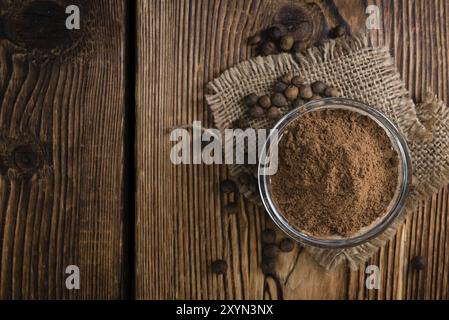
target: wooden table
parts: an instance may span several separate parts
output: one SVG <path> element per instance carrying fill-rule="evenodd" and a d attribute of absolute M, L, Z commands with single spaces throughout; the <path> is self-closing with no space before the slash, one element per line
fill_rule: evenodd
<path fill-rule="evenodd" d="M 270 25 L 281 8 L 296 5 L 302 1 L 251 0 L 138 0 L 136 9 L 126 0 L 70 1 L 81 8 L 82 26 L 75 36 L 59 29 L 58 22 L 68 1 L 50 0 L 25 5 L 25 1 L 1 1 L 0 13 L 0 299 L 43 299 L 103 298 L 178 299 L 448 299 L 449 289 L 448 188 L 444 189 L 416 209 L 394 239 L 367 263 L 380 266 L 382 287 L 378 290 L 366 290 L 364 267 L 356 273 L 343 266 L 327 273 L 299 248 L 291 253 L 281 255 L 277 279 L 264 277 L 260 269 L 261 231 L 272 223 L 263 211 L 241 198 L 238 215 L 227 215 L 222 208 L 231 200 L 218 193 L 218 185 L 227 175 L 226 167 L 201 165 L 177 166 L 171 164 L 169 154 L 172 146 L 167 133 L 170 128 L 200 120 L 206 126 L 213 124 L 204 97 L 206 83 L 228 68 L 256 54 L 245 42 L 249 36 Z M 413 99 L 419 100 L 428 86 L 444 101 L 448 101 L 449 2 L 444 0 L 422 0 L 408 1 L 316 0 L 329 25 L 346 24 L 355 32 L 366 32 L 374 45 L 388 45 Z M 379 6 L 381 26 L 379 31 L 365 31 L 366 7 L 371 4 Z M 81 286 L 80 290 L 67 290 L 65 285 L 67 265 L 76 265 L 80 267 Z M 211 274 L 209 264 L 220 257 L 230 265 L 225 276 Z M 427 259 L 427 269 L 421 272 L 410 270 L 409 260 L 418 253 Z M 64 55 L 56 56 L 62 46 Z"/>

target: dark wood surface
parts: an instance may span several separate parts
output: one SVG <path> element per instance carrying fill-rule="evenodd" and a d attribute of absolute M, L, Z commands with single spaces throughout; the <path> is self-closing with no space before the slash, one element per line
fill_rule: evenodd
<path fill-rule="evenodd" d="M 277 278 L 265 278 L 260 269 L 262 229 L 273 226 L 265 213 L 240 197 L 238 215 L 227 215 L 223 207 L 233 199 L 219 194 L 218 185 L 228 175 L 225 166 L 173 166 L 170 161 L 169 128 L 201 120 L 204 126 L 213 126 L 205 100 L 205 84 L 231 66 L 256 55 L 246 43 L 248 37 L 273 23 L 286 23 L 286 10 L 311 1 L 324 14 L 326 29 L 341 24 L 349 26 L 353 32 L 366 32 L 374 45 L 388 45 L 412 97 L 419 100 L 428 86 L 444 101 L 448 101 L 448 66 L 449 2 L 442 0 L 378 0 L 185 0 L 137 1 L 135 26 L 125 26 L 130 3 L 124 0 L 28 1 L 0 1 L 0 298 L 44 299 L 49 298 L 124 298 L 133 295 L 139 299 L 278 299 L 448 299 L 449 289 L 448 188 L 444 189 L 415 210 L 393 240 L 367 263 L 378 265 L 381 271 L 381 290 L 366 290 L 364 266 L 356 273 L 343 266 L 326 273 L 301 249 L 280 256 Z M 61 6 L 79 3 L 83 17 L 81 32 L 70 34 L 60 29 Z M 65 267 L 72 264 L 80 266 L 81 290 L 70 291 L 65 288 Z M 367 32 L 365 8 L 372 3 L 380 8 L 381 30 Z M 126 56 L 127 30 L 136 30 L 136 61 Z M 216 259 L 225 259 L 230 266 L 224 277 L 211 274 L 210 263 Z M 419 253 L 427 259 L 427 269 L 418 273 L 409 267 L 410 258 Z M 126 77 L 126 69 L 136 71 L 136 105 L 127 104 L 126 95 L 133 92 L 131 79 Z M 135 125 L 128 120 L 126 108 L 135 108 Z M 135 128 L 135 141 L 125 134 Z M 129 153 L 135 144 L 135 159 Z M 135 166 L 135 184 L 130 171 Z M 36 12 L 44 4 L 48 10 Z"/>
<path fill-rule="evenodd" d="M 123 0 L 97 0 L 93 1 L 69 1 L 80 6 L 82 17 L 81 31 L 67 31 L 64 27 L 66 1 L 2 1 L 1 8 L 3 26 L 0 41 L 0 246 L 0 299 L 122 298 L 125 294 L 124 217 L 124 123 L 125 105 L 124 58 L 126 6 Z M 67 265 L 76 265 L 80 268 L 81 290 L 67 291 L 65 284 Z M 56 56 L 60 47 L 64 48 L 63 54 Z"/>
<path fill-rule="evenodd" d="M 317 266 L 308 255 L 299 249 L 280 258 L 279 281 L 264 277 L 259 267 L 261 256 L 261 230 L 271 224 L 265 213 L 241 198 L 239 215 L 227 215 L 223 208 L 230 199 L 221 197 L 218 191 L 219 182 L 226 178 L 226 168 L 216 166 L 175 166 L 170 163 L 169 154 L 171 146 L 167 132 L 169 128 L 201 120 L 204 126 L 211 126 L 212 122 L 204 99 L 206 83 L 231 66 L 255 55 L 246 43 L 247 38 L 277 20 L 281 9 L 286 6 L 294 6 L 304 1 L 240 1 L 236 0 L 192 1 L 138 2 L 137 146 L 136 291 L 137 298 L 242 299 L 280 298 L 289 299 L 319 298 L 325 299 L 448 299 L 448 258 L 447 216 L 448 194 L 446 188 L 421 205 L 410 217 L 392 241 L 367 263 L 379 266 L 381 273 L 381 290 L 366 290 L 365 285 L 364 265 L 361 271 L 353 272 L 343 266 L 331 272 L 326 272 Z M 449 3 L 445 1 L 390 1 L 328 0 L 315 2 L 324 14 L 329 27 L 341 24 L 350 26 L 353 32 L 365 32 L 366 6 L 373 3 L 380 8 L 381 30 L 367 32 L 373 44 L 389 46 L 412 97 L 419 100 L 427 86 L 447 102 L 448 42 L 448 24 Z M 225 276 L 218 276 L 210 273 L 210 263 L 216 259 L 225 259 L 230 266 Z M 409 259 L 420 253 L 427 259 L 428 267 L 421 273 L 410 270 Z"/>

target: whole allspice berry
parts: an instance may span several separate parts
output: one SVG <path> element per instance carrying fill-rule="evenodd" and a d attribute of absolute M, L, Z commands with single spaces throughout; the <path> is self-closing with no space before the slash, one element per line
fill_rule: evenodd
<path fill-rule="evenodd" d="M 259 106 L 265 109 L 267 109 L 271 107 L 272 103 L 271 102 L 271 98 L 267 95 L 263 95 L 265 96 L 260 97 L 258 101 Z"/>
<path fill-rule="evenodd" d="M 295 86 L 299 87 L 304 84 L 305 80 L 302 77 L 298 76 L 294 76 L 291 80 L 291 84 Z"/>
<path fill-rule="evenodd" d="M 308 85 L 304 86 L 302 86 L 300 90 L 300 94 L 301 98 L 305 99 L 309 100 L 308 99 L 312 98 L 313 94 L 313 92 L 310 86 Z"/>
<path fill-rule="evenodd" d="M 288 102 L 286 98 L 283 94 L 279 93 L 275 93 L 272 98 L 272 104 L 276 107 L 286 107 L 288 104 Z"/>
<path fill-rule="evenodd" d="M 266 275 L 275 275 L 276 261 L 275 259 L 266 259 L 266 258 L 262 260 L 261 266 L 262 272 Z"/>
<path fill-rule="evenodd" d="M 263 257 L 268 258 L 276 258 L 278 255 L 279 250 L 277 246 L 273 244 L 268 244 L 263 246 L 262 251 Z"/>
<path fill-rule="evenodd" d="M 267 117 L 272 120 L 277 120 L 281 118 L 282 116 L 282 112 L 278 109 L 280 108 L 275 107 L 271 107 L 267 112 Z"/>
<path fill-rule="evenodd" d="M 411 265 L 413 269 L 420 271 L 424 270 L 426 268 L 427 264 L 426 259 L 422 256 L 415 256 L 411 261 Z"/>
<path fill-rule="evenodd" d="M 299 95 L 299 91 L 298 87 L 291 85 L 293 86 L 289 86 L 285 91 L 284 94 L 287 99 L 291 101 L 295 100 L 298 96 Z"/>
<path fill-rule="evenodd" d="M 272 40 L 277 41 L 284 35 L 284 33 L 279 27 L 275 26 L 272 27 L 271 27 L 267 30 L 267 34 Z"/>
<path fill-rule="evenodd" d="M 234 124 L 234 128 L 245 129 L 249 128 L 250 126 L 250 125 L 247 119 L 241 118 L 237 120 L 232 124 Z"/>
<path fill-rule="evenodd" d="M 295 53 L 299 53 L 305 51 L 307 48 L 307 43 L 300 41 L 296 41 L 293 46 L 292 51 Z"/>
<path fill-rule="evenodd" d="M 284 35 L 280 40 L 279 44 L 280 48 L 284 51 L 290 51 L 292 48 L 294 44 L 294 40 L 292 36 L 288 35 Z"/>
<path fill-rule="evenodd" d="M 313 83 L 311 87 L 312 87 L 312 91 L 316 94 L 321 95 L 323 95 L 326 89 L 327 89 L 327 85 L 323 82 L 321 81 L 317 81 Z"/>
<path fill-rule="evenodd" d="M 280 81 L 288 85 L 291 84 L 291 81 L 293 77 L 293 74 L 290 72 L 287 73 L 283 75 L 283 76 L 279 78 L 279 82 Z"/>
<path fill-rule="evenodd" d="M 342 25 L 339 25 L 334 28 L 333 28 L 331 32 L 333 37 L 341 37 L 347 34 L 347 30 L 348 31 L 346 27 Z"/>
<path fill-rule="evenodd" d="M 245 104 L 250 107 L 256 105 L 259 99 L 259 98 L 256 94 L 252 93 L 252 94 L 247 95 L 244 99 Z"/>
<path fill-rule="evenodd" d="M 220 184 L 220 191 L 225 194 L 229 194 L 236 191 L 237 189 L 237 187 L 234 181 L 227 179 L 229 180 L 223 180 Z"/>
<path fill-rule="evenodd" d="M 260 52 L 265 56 L 274 54 L 278 51 L 277 50 L 275 43 L 269 41 L 264 43 L 263 43 L 260 48 Z"/>
<path fill-rule="evenodd" d="M 272 229 L 264 229 L 262 232 L 262 242 L 265 244 L 271 244 L 275 243 L 276 239 L 276 232 Z"/>
<path fill-rule="evenodd" d="M 275 83 L 273 87 L 273 91 L 278 93 L 282 93 L 288 88 L 288 84 L 285 83 L 281 81 L 279 81 Z"/>
<path fill-rule="evenodd" d="M 255 45 L 259 44 L 262 40 L 262 37 L 258 34 L 253 36 L 248 39 L 248 44 L 251 45 Z"/>
<path fill-rule="evenodd" d="M 279 249 L 283 252 L 291 252 L 294 248 L 294 241 L 289 238 L 284 238 L 280 241 L 279 245 Z"/>
<path fill-rule="evenodd" d="M 325 95 L 328 97 L 340 97 L 340 93 L 337 88 L 332 87 L 328 87 L 325 91 Z"/>
<path fill-rule="evenodd" d="M 293 108 L 297 108 L 303 106 L 305 103 L 305 101 L 300 98 L 297 98 L 294 102 L 293 100 L 292 107 Z"/>
<path fill-rule="evenodd" d="M 225 273 L 226 273 L 227 269 L 227 265 L 226 261 L 222 260 L 215 260 L 212 264 L 211 266 L 213 273 L 221 275 Z"/>
<path fill-rule="evenodd" d="M 258 106 L 254 106 L 250 108 L 249 112 L 251 117 L 255 119 L 261 118 L 264 117 L 265 113 L 265 111 L 262 107 Z"/>

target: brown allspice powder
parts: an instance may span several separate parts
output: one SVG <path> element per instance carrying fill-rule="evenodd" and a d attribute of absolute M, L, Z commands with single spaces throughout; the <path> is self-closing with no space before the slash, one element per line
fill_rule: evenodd
<path fill-rule="evenodd" d="M 308 234 L 319 237 L 348 237 L 356 235 L 362 228 L 370 226 L 379 218 L 385 215 L 397 188 L 399 159 L 385 131 L 375 121 L 368 117 L 355 112 L 336 108 L 337 109 L 323 109 L 307 113 L 290 124 L 279 142 L 279 165 L 277 173 L 271 177 L 272 196 L 279 210 L 294 227 Z"/>

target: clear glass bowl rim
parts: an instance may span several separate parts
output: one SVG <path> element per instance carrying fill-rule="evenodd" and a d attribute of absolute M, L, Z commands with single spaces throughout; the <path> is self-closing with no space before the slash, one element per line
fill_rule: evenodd
<path fill-rule="evenodd" d="M 269 175 L 263 175 L 264 169 L 263 164 L 266 163 L 266 159 L 260 159 L 258 171 L 258 177 L 259 191 L 264 205 L 271 218 L 278 227 L 291 238 L 299 242 L 318 247 L 332 249 L 346 248 L 356 246 L 366 242 L 376 237 L 389 227 L 402 211 L 405 203 L 412 177 L 412 168 L 410 152 L 406 141 L 396 126 L 386 115 L 364 103 L 352 99 L 342 98 L 326 98 L 319 100 L 310 102 L 302 106 L 291 111 L 278 121 L 273 129 L 278 131 L 280 138 L 284 129 L 293 121 L 307 113 L 321 109 L 332 108 L 336 106 L 340 106 L 344 109 L 352 109 L 360 113 L 368 115 L 374 120 L 388 133 L 393 145 L 399 154 L 401 172 L 399 172 L 400 184 L 399 194 L 395 203 L 391 209 L 379 223 L 364 233 L 351 238 L 335 239 L 321 239 L 306 234 L 289 225 L 287 221 L 283 216 L 276 208 L 269 192 Z M 273 138 L 273 134 L 270 134 L 263 148 L 261 155 L 266 157 L 270 142 Z"/>

